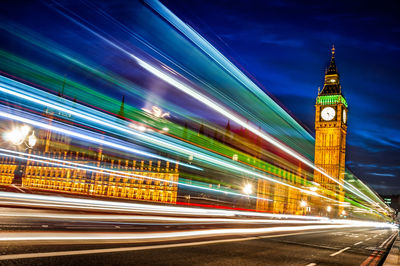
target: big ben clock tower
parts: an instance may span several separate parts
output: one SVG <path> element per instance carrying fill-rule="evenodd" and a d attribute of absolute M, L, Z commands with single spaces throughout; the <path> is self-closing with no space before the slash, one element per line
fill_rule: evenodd
<path fill-rule="evenodd" d="M 323 89 L 319 92 L 316 100 L 315 131 L 316 129 L 315 142 L 315 166 L 323 169 L 330 176 L 343 184 L 344 180 L 345 166 L 346 135 L 347 131 L 347 114 L 348 108 L 347 103 L 342 93 L 339 76 L 335 61 L 335 49 L 333 46 L 332 51 L 332 56 L 329 67 L 326 71 Z M 344 194 L 343 187 L 328 178 L 315 170 L 314 175 L 314 180 L 321 185 L 321 189 L 325 190 L 324 194 L 333 199 L 344 202 Z M 343 207 L 325 201 L 320 207 L 321 212 L 332 212 L 332 215 L 341 215 L 343 211 Z"/>

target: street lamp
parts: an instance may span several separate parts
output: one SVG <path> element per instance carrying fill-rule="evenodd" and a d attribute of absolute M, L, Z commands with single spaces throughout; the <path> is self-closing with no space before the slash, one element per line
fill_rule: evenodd
<path fill-rule="evenodd" d="M 14 145 L 18 146 L 24 143 L 27 149 L 31 149 L 36 145 L 37 141 L 37 139 L 35 135 L 33 129 L 31 135 L 28 134 L 31 130 L 30 126 L 24 125 L 23 126 L 16 128 L 15 128 L 9 132 L 7 132 L 2 136 L 5 140 L 10 142 Z"/>
<path fill-rule="evenodd" d="M 244 186 L 243 191 L 244 193 L 248 195 L 250 195 L 252 192 L 252 185 L 249 183 L 248 183 Z"/>
<path fill-rule="evenodd" d="M 33 130 L 27 125 L 24 125 L 13 129 L 9 132 L 4 133 L 3 138 L 7 141 L 18 147 L 23 144 L 25 146 L 25 150 L 31 149 L 37 144 L 37 139 Z M 22 164 L 22 160 L 18 160 L 19 162 L 16 167 L 14 171 L 14 177 L 12 182 L 14 185 L 22 185 L 22 178 L 24 174 L 26 165 Z M 33 132 L 30 134 L 29 134 L 31 130 Z"/>
<path fill-rule="evenodd" d="M 302 215 L 305 215 L 306 213 L 307 202 L 305 200 L 301 200 L 300 203 L 300 204 Z"/>

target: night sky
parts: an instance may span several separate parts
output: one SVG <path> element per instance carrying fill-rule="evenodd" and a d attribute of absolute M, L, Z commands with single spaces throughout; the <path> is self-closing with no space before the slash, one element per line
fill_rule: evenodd
<path fill-rule="evenodd" d="M 302 5 L 297 1 L 208 1 L 162 1 L 165 5 L 222 51 L 229 58 L 248 72 L 273 96 L 312 132 L 314 125 L 314 106 L 318 88 L 323 86 L 324 71 L 330 59 L 332 43 L 336 49 L 336 61 L 340 75 L 342 90 L 349 104 L 349 117 L 347 159 L 346 165 L 360 178 L 381 194 L 400 194 L 400 119 L 399 109 L 400 90 L 398 80 L 400 76 L 400 1 L 310 1 Z"/>
<path fill-rule="evenodd" d="M 398 85 L 400 58 L 400 1 L 377 1 L 369 3 L 365 1 L 310 1 L 301 5 L 295 1 L 175 1 L 163 0 L 163 4 L 203 36 L 229 59 L 255 80 L 266 92 L 280 103 L 313 134 L 314 129 L 314 106 L 318 88 L 323 86 L 324 71 L 330 60 L 332 43 L 336 49 L 336 61 L 341 79 L 342 90 L 349 104 L 347 166 L 360 178 L 381 194 L 400 194 L 400 117 L 398 103 L 400 96 Z M 105 48 L 88 37 L 87 33 L 78 32 L 76 25 L 67 21 L 51 8 L 51 1 L 38 2 L 8 1 L 3 7 L 1 14 L 2 21 L 13 21 L 33 29 L 39 33 L 66 45 L 69 49 L 90 55 L 92 59 L 104 65 L 113 66 L 110 58 L 104 55 Z M 40 58 L 41 63 L 45 63 L 45 55 L 26 50 L 25 44 L 17 43 L 11 39 L 3 38 L 1 44 L 19 55 Z M 123 6 L 116 1 L 95 1 L 107 10 L 112 5 L 113 15 L 119 20 L 118 14 L 130 17 L 125 0 Z M 97 20 L 104 31 L 113 32 L 112 28 L 106 23 Z M 82 1 L 66 1 L 69 5 L 79 9 Z M 89 16 L 93 15 L 89 9 L 81 11 Z M 69 75 L 74 76 L 72 67 Z M 66 66 L 61 66 L 63 72 Z M 55 62 L 52 67 L 57 68 Z M 119 5 L 122 10 L 118 12 Z"/>

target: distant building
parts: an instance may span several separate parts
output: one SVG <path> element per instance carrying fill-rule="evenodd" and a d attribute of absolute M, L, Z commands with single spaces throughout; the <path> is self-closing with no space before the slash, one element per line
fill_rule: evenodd
<path fill-rule="evenodd" d="M 392 199 L 390 198 L 384 198 L 385 205 L 386 204 L 390 206 L 392 202 Z"/>

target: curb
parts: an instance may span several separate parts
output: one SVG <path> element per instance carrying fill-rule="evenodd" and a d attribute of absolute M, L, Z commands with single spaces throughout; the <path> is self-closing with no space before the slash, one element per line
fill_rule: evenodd
<path fill-rule="evenodd" d="M 389 252 L 389 253 L 384 261 L 383 266 L 396 266 L 400 265 L 400 242 L 399 235 L 397 235 L 393 243 Z"/>

